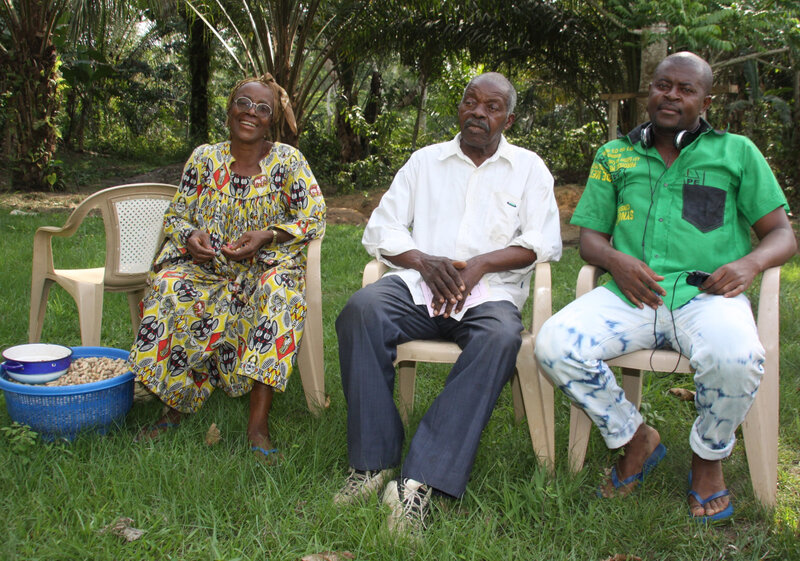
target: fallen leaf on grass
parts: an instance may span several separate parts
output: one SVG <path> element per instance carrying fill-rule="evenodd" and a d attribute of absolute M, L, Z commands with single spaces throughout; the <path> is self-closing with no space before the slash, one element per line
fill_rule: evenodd
<path fill-rule="evenodd" d="M 316 553 L 302 557 L 301 561 L 341 561 L 345 559 L 355 559 L 355 555 L 348 551 L 336 552 L 329 552 Z"/>
<path fill-rule="evenodd" d="M 207 432 L 205 438 L 205 443 L 209 446 L 213 446 L 220 442 L 221 438 L 221 433 L 216 424 L 212 423 Z"/>
<path fill-rule="evenodd" d="M 113 523 L 105 527 L 97 532 L 101 534 L 108 533 L 116 535 L 130 542 L 140 539 L 145 531 L 131 527 L 134 521 L 128 517 L 120 517 Z"/>
<path fill-rule="evenodd" d="M 613 556 L 606 559 L 605 561 L 642 561 L 640 557 L 624 554 L 617 554 Z"/>
<path fill-rule="evenodd" d="M 671 388 L 669 391 L 670 394 L 678 398 L 683 401 L 695 401 L 695 392 L 682 388 Z"/>

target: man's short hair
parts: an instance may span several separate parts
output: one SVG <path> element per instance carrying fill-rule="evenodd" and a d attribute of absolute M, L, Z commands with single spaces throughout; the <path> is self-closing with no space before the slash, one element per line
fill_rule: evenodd
<path fill-rule="evenodd" d="M 514 111 L 517 100 L 517 92 L 513 85 L 503 74 L 496 72 L 489 72 L 473 77 L 466 86 L 462 95 L 462 102 L 465 97 L 467 89 L 477 80 L 486 77 L 497 81 L 503 84 L 506 88 L 506 93 L 507 115 L 511 115 Z"/>
<path fill-rule="evenodd" d="M 679 64 L 693 67 L 698 73 L 701 81 L 701 85 L 705 90 L 705 95 L 710 95 L 713 82 L 713 72 L 707 61 L 698 55 L 689 51 L 679 51 L 668 56 L 659 63 L 656 70 L 663 65 L 668 64 Z"/>

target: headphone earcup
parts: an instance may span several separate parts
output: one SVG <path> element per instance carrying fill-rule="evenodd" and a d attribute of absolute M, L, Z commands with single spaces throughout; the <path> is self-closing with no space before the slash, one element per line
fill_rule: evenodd
<path fill-rule="evenodd" d="M 687 130 L 680 130 L 675 136 L 673 140 L 675 148 L 680 151 L 684 148 L 689 145 L 697 138 L 698 134 L 691 132 Z"/>
<path fill-rule="evenodd" d="M 698 127 L 697 131 L 681 130 L 673 137 L 673 143 L 676 149 L 680 151 L 684 148 L 688 146 L 699 136 L 702 131 L 702 127 Z M 646 149 L 652 147 L 654 143 L 654 135 L 652 122 L 642 129 L 641 134 L 641 146 Z"/>
<path fill-rule="evenodd" d="M 641 130 L 641 143 L 642 147 L 646 149 L 652 146 L 653 142 L 652 124 L 649 124 Z"/>

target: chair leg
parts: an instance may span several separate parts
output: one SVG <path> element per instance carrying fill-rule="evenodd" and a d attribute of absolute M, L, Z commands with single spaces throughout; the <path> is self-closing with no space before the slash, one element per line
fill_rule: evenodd
<path fill-rule="evenodd" d="M 754 402 L 742 425 L 742 430 L 751 479 L 755 495 L 763 505 L 770 508 L 776 506 L 777 484 L 779 384 L 777 364 L 768 365 L 767 370 L 762 380 Z"/>
<path fill-rule="evenodd" d="M 73 295 L 78 308 L 79 321 L 82 345 L 87 346 L 100 346 L 104 288 L 103 285 L 78 284 Z"/>
<path fill-rule="evenodd" d="M 54 281 L 35 274 L 32 283 L 29 322 L 29 327 L 28 342 L 35 343 L 40 341 L 43 328 L 43 323 L 50 289 Z"/>
<path fill-rule="evenodd" d="M 410 414 L 413 410 L 416 372 L 416 362 L 412 361 L 402 361 L 397 364 L 398 372 L 399 413 L 404 424 L 408 423 Z"/>
<path fill-rule="evenodd" d="M 320 266 L 320 255 L 321 239 L 314 239 L 307 245 L 306 298 L 307 311 L 305 321 L 305 326 L 297 358 L 302 383 L 309 411 L 315 416 L 320 414 L 323 409 L 329 407 L 329 401 L 325 393 L 324 350 L 324 343 L 322 313 L 322 300 Z"/>
<path fill-rule="evenodd" d="M 551 381 L 538 367 L 536 371 L 539 385 L 539 393 L 541 401 L 541 417 L 538 421 L 544 428 L 546 447 L 546 453 L 545 462 L 551 474 L 554 470 L 555 460 L 554 395 L 554 389 Z M 541 454 L 537 448 L 537 455 L 541 458 Z"/>
<path fill-rule="evenodd" d="M 524 418 L 526 413 L 523 401 L 519 375 L 516 371 L 510 382 L 512 391 L 512 399 L 514 412 L 515 422 L 518 423 Z"/>
<path fill-rule="evenodd" d="M 553 387 L 549 380 L 541 373 L 535 360 L 532 346 L 534 341 L 531 337 L 529 345 L 525 339 L 517 358 L 517 375 L 519 383 L 533 449 L 538 461 L 543 463 L 550 473 L 554 470 L 555 458 L 554 411 L 554 402 Z"/>
<path fill-rule="evenodd" d="M 642 385 L 642 380 L 641 371 L 635 369 L 625 368 L 621 368 L 622 374 L 622 388 L 625 394 L 626 399 L 632 403 L 638 411 L 641 405 Z"/>
<path fill-rule="evenodd" d="M 582 409 L 572 403 L 570 417 L 569 454 L 570 469 L 574 472 L 580 471 L 584 464 L 592 422 Z M 642 378 L 640 370 L 622 368 L 622 387 L 626 397 L 638 409 L 641 403 L 642 385 Z"/>
<path fill-rule="evenodd" d="M 581 470 L 583 466 L 588 446 L 589 437 L 592 424 L 590 419 L 583 410 L 574 404 L 572 404 L 570 414 L 569 449 L 569 462 L 570 468 L 573 472 L 577 472 Z"/>
<path fill-rule="evenodd" d="M 328 405 L 325 393 L 325 388 L 323 354 L 321 335 L 309 330 L 307 325 L 301 340 L 297 358 L 301 381 L 309 410 L 313 415 L 318 416 Z"/>
<path fill-rule="evenodd" d="M 127 296 L 129 307 L 134 336 L 138 333 L 140 321 L 141 322 L 139 305 L 144 295 L 144 289 L 127 292 Z"/>

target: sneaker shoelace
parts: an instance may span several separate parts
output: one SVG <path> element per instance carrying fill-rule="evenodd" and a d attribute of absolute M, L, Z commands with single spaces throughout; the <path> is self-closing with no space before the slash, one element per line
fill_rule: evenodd
<path fill-rule="evenodd" d="M 343 494 L 349 495 L 356 494 L 360 491 L 363 486 L 367 484 L 379 474 L 380 470 L 371 471 L 369 470 L 361 472 L 351 468 L 345 484 L 345 491 Z"/>
<path fill-rule="evenodd" d="M 404 517 L 423 528 L 425 524 L 425 517 L 427 513 L 430 497 L 432 493 L 432 489 L 426 485 L 422 484 L 416 489 L 409 487 L 406 480 L 402 480 L 398 488 L 400 501 L 402 505 Z"/>

